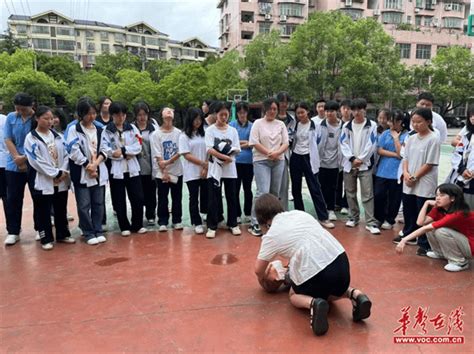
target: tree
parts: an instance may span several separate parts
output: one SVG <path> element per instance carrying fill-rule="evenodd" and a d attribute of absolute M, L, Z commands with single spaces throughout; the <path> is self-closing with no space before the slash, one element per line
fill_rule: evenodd
<path fill-rule="evenodd" d="M 127 51 L 124 51 L 118 54 L 103 54 L 96 57 L 96 63 L 93 69 L 103 75 L 111 79 L 116 78 L 118 72 L 124 69 L 128 69 L 140 71 L 141 67 L 141 61 L 139 57 L 132 54 Z"/>
<path fill-rule="evenodd" d="M 164 78 L 175 70 L 177 66 L 176 62 L 165 60 L 153 60 L 146 63 L 146 71 L 150 73 L 151 78 L 154 82 L 158 83 Z"/>
<path fill-rule="evenodd" d="M 474 97 L 474 56 L 469 49 L 458 46 L 452 46 L 452 47 L 440 49 L 427 71 L 430 76 L 430 85 L 429 90 L 434 94 L 437 104 L 441 109 L 440 113 L 442 116 L 458 107 Z"/>
<path fill-rule="evenodd" d="M 246 89 L 246 84 L 240 75 L 242 64 L 241 60 L 237 51 L 231 51 L 226 53 L 223 57 L 206 67 L 207 71 L 207 80 L 209 92 L 209 98 L 213 98 L 222 100 L 226 98 L 228 89 Z"/>
<path fill-rule="evenodd" d="M 245 49 L 244 68 L 251 101 L 258 101 L 273 95 L 279 91 L 288 89 L 287 81 L 288 77 L 289 59 L 288 55 L 287 45 L 281 42 L 279 31 L 273 31 L 267 34 L 259 34 Z"/>
<path fill-rule="evenodd" d="M 47 57 L 46 55 L 44 59 L 38 60 L 38 70 L 44 72 L 49 76 L 58 81 L 64 80 L 63 81 L 70 85 L 73 81 L 76 76 L 81 74 L 81 69 L 79 64 L 75 62 L 67 56 L 59 56 Z"/>
<path fill-rule="evenodd" d="M 207 74 L 204 68 L 199 63 L 193 63 L 191 64 L 183 64 L 179 66 L 169 75 L 164 78 L 158 85 L 157 105 L 160 106 L 169 105 L 182 108 L 188 107 L 193 105 L 200 106 L 203 99 L 209 97 L 207 79 Z"/>
<path fill-rule="evenodd" d="M 25 92 L 33 96 L 38 104 L 53 105 L 55 104 L 54 96 L 64 95 L 64 94 L 67 89 L 67 85 L 63 82 L 57 82 L 44 73 L 43 72 L 35 71 L 31 68 L 26 68 L 9 73 L 2 83 L 0 88 L 0 92 L 5 102 L 12 107 L 11 103 L 15 94 L 19 92 Z"/>
<path fill-rule="evenodd" d="M 9 73 L 19 70 L 27 69 L 28 68 L 32 69 L 34 65 L 35 52 L 29 50 L 25 50 L 19 49 L 15 53 L 11 54 L 4 52 L 0 54 L 0 73 L 4 73 L 5 77 Z"/>
<path fill-rule="evenodd" d="M 130 107 L 138 101 L 143 100 L 152 106 L 156 106 L 158 95 L 157 85 L 152 81 L 149 73 L 145 71 L 141 72 L 129 69 L 123 69 L 116 74 L 116 83 L 111 83 L 107 89 L 107 95 L 111 97 L 115 101 L 119 101 L 124 103 Z"/>
<path fill-rule="evenodd" d="M 74 76 L 74 81 L 72 82 L 69 90 L 67 91 L 66 96 L 67 102 L 69 103 L 70 107 L 74 107 L 79 99 L 80 98 L 86 96 L 97 102 L 99 98 L 105 95 L 110 82 L 109 78 L 95 71 L 91 70 L 91 71 Z"/>
<path fill-rule="evenodd" d="M 21 48 L 21 44 L 20 41 L 15 38 L 10 30 L 8 30 L 7 35 L 0 42 L 0 53 L 6 53 L 10 55 L 14 53 L 17 50 Z"/>

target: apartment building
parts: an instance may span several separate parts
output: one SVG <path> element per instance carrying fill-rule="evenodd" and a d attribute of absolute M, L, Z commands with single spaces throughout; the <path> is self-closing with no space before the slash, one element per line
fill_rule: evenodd
<path fill-rule="evenodd" d="M 197 37 L 182 41 L 171 40 L 167 34 L 161 32 L 145 22 L 134 23 L 124 27 L 101 22 L 72 19 L 55 11 L 48 11 L 33 16 L 11 15 L 8 20 L 8 27 L 13 36 L 20 41 L 22 47 L 30 48 L 48 55 L 65 55 L 69 56 L 81 64 L 85 68 L 91 68 L 95 63 L 96 56 L 105 53 L 118 53 L 126 50 L 140 57 L 143 61 L 150 60 L 170 60 L 182 62 L 204 61 L 209 55 L 218 55 L 219 49 L 208 45 Z"/>
<path fill-rule="evenodd" d="M 324 11 L 339 10 L 350 16 L 355 20 L 365 17 L 372 17 L 379 21 L 399 46 L 402 60 L 409 65 L 417 65 L 424 64 L 435 56 L 438 49 L 453 45 L 462 45 L 474 51 L 473 44 L 474 38 L 467 35 L 468 18 L 471 6 L 469 0 L 292 0 L 218 0 L 217 7 L 221 10 L 220 29 L 220 46 L 223 51 L 234 49 L 241 51 L 255 36 L 261 33 L 266 33 L 273 29 L 279 30 L 283 40 L 287 40 L 299 25 L 307 20 L 309 14 L 315 11 Z"/>

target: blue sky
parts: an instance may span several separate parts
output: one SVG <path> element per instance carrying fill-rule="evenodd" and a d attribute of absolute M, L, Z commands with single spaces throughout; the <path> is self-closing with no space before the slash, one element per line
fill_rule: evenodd
<path fill-rule="evenodd" d="M 172 39 L 181 40 L 196 36 L 213 46 L 218 46 L 218 27 L 220 12 L 216 7 L 218 0 L 139 0 L 135 1 L 115 0 L 0 0 L 0 32 L 6 31 L 8 16 L 12 13 L 29 16 L 49 10 L 55 10 L 69 17 L 80 19 L 95 20 L 120 25 L 126 25 L 141 21 L 145 21 L 156 29 L 169 35 Z"/>

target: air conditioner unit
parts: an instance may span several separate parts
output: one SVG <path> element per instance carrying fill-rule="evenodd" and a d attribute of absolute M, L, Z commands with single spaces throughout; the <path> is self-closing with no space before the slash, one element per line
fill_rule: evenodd
<path fill-rule="evenodd" d="M 265 20 L 271 20 L 272 19 L 272 15 L 270 14 L 265 14 Z"/>
<path fill-rule="evenodd" d="M 280 22 L 286 22 L 287 20 L 287 15 L 281 15 L 280 18 Z"/>
<path fill-rule="evenodd" d="M 347 7 L 351 7 L 352 5 L 352 0 L 345 0 L 345 6 Z"/>
<path fill-rule="evenodd" d="M 373 13 L 374 16 L 380 16 L 381 14 L 381 13 L 380 9 L 375 9 Z"/>
<path fill-rule="evenodd" d="M 447 11 L 451 11 L 452 9 L 452 4 L 445 4 L 444 10 Z"/>
<path fill-rule="evenodd" d="M 420 12 L 420 8 L 415 8 L 415 13 L 419 13 Z"/>

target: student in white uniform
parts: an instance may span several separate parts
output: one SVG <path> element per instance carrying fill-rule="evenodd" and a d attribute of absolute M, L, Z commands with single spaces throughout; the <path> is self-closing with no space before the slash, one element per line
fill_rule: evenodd
<path fill-rule="evenodd" d="M 295 210 L 288 212 L 284 212 L 280 202 L 276 197 L 270 194 L 264 194 L 256 201 L 255 208 L 258 221 L 266 232 L 262 239 L 260 249 L 255 266 L 255 272 L 261 286 L 267 291 L 272 292 L 278 290 L 284 282 L 291 284 L 289 295 L 291 304 L 296 307 L 310 310 L 311 317 L 310 322 L 313 332 L 317 335 L 324 335 L 328 329 L 327 315 L 329 308 L 329 302 L 343 298 L 351 299 L 353 306 L 353 320 L 357 322 L 369 317 L 372 304 L 368 297 L 359 290 L 350 287 L 350 270 L 349 261 L 342 245 L 310 215 L 302 211 Z M 272 262 L 276 257 L 288 260 L 288 269 L 276 267 L 276 263 Z"/>

